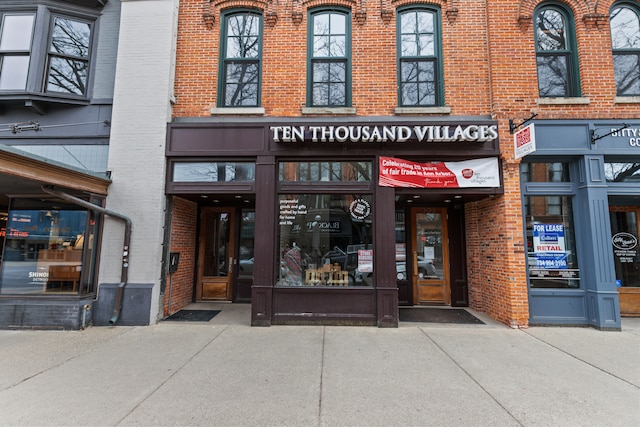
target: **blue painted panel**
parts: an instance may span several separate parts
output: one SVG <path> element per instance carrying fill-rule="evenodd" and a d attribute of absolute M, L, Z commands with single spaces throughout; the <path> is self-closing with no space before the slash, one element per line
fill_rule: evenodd
<path fill-rule="evenodd" d="M 576 290 L 569 291 L 565 290 L 538 290 L 531 289 L 529 297 L 530 324 L 589 324 L 587 316 L 586 298 L 584 291 Z"/>
<path fill-rule="evenodd" d="M 590 137 L 588 123 L 575 124 L 577 123 L 570 124 L 563 122 L 553 123 L 548 121 L 541 123 L 535 122 L 536 154 L 558 154 L 568 152 L 574 152 L 578 149 L 586 150 L 590 150 Z"/>

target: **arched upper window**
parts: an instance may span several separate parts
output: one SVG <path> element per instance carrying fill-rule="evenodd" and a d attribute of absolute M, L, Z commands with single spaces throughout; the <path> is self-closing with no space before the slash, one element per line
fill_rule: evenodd
<path fill-rule="evenodd" d="M 349 107 L 351 103 L 351 56 L 350 52 L 351 36 L 351 13 L 347 10 L 331 8 L 333 9 L 320 9 L 311 11 L 309 16 L 308 45 L 308 56 L 309 60 L 308 73 L 308 86 L 307 105 L 311 107 Z"/>
<path fill-rule="evenodd" d="M 616 84 L 616 91 L 618 96 L 640 96 L 640 11 L 638 7 L 630 3 L 618 3 L 613 5 L 610 15 L 610 26 L 613 52 L 614 72 Z"/>
<path fill-rule="evenodd" d="M 403 9 L 398 11 L 397 27 L 398 61 L 399 106 L 434 106 L 443 105 L 442 86 L 440 27 L 440 15 L 437 9 L 420 7 Z"/>
<path fill-rule="evenodd" d="M 219 107 L 255 107 L 260 106 L 261 59 L 262 29 L 262 17 L 258 12 L 249 10 L 235 10 L 223 15 L 221 30 L 221 45 L 220 84 L 218 102 Z"/>
<path fill-rule="evenodd" d="M 535 10 L 534 22 L 536 55 L 539 97 L 571 97 L 580 96 L 580 90 L 577 53 L 572 15 L 565 8 L 555 4 L 545 4 Z"/>

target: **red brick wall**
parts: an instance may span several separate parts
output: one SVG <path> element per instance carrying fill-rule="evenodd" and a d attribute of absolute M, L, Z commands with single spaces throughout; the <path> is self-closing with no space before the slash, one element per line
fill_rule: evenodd
<path fill-rule="evenodd" d="M 509 118 L 518 123 L 536 113 L 536 120 L 555 119 L 636 118 L 640 116 L 640 104 L 616 104 L 609 27 L 607 16 L 612 1 L 572 0 L 565 2 L 574 14 L 578 47 L 582 96 L 590 99 L 587 105 L 572 103 L 553 105 L 539 105 L 532 15 L 538 0 L 436 1 L 424 2 L 439 5 L 442 11 L 442 41 L 446 106 L 451 107 L 451 114 L 441 116 L 443 120 L 460 116 L 487 116 L 499 122 L 505 192 L 503 196 L 467 204 L 466 209 L 470 305 L 511 326 L 526 326 L 528 317 L 527 292 L 518 161 L 513 158 L 513 136 L 509 132 Z M 178 34 L 174 116 L 208 116 L 216 101 L 220 31 L 220 11 L 232 7 L 254 7 L 264 11 L 262 103 L 267 116 L 290 117 L 301 116 L 306 100 L 307 10 L 318 5 L 338 5 L 352 9 L 352 104 L 359 116 L 392 116 L 397 105 L 395 8 L 422 1 L 390 0 L 355 2 L 346 0 L 287 2 L 235 1 L 217 0 L 211 3 L 200 0 L 181 0 Z M 203 18 L 205 12 L 216 18 L 213 26 L 208 28 Z M 293 22 L 298 13 L 301 21 Z"/>
<path fill-rule="evenodd" d="M 301 110 L 306 103 L 307 9 L 330 3 L 352 9 L 352 105 L 357 111 L 357 116 L 392 116 L 397 103 L 396 44 L 396 21 L 394 12 L 386 24 L 381 17 L 381 6 L 393 13 L 398 6 L 415 4 L 409 1 L 394 2 L 394 6 L 381 2 L 365 2 L 366 8 L 361 10 L 352 1 L 336 0 L 329 3 L 318 1 L 305 2 L 304 6 L 289 7 L 276 10 L 267 9 L 265 15 L 275 11 L 278 17 L 274 26 L 264 19 L 263 43 L 262 104 L 268 116 L 302 116 Z M 465 2 L 465 13 L 460 13 L 453 22 L 448 21 L 443 7 L 442 30 L 444 71 L 446 84 L 445 96 L 447 104 L 455 115 L 489 115 L 489 100 L 488 51 L 484 29 L 486 22 L 482 1 Z M 206 11 L 215 17 L 215 24 L 209 29 L 203 19 L 203 2 L 199 0 L 182 0 L 180 4 L 180 16 L 178 31 L 174 116 L 208 116 L 211 108 L 216 106 L 218 63 L 217 58 L 220 39 L 220 8 L 212 4 Z M 221 2 L 222 10 L 231 7 L 254 7 L 263 10 L 264 3 L 247 1 Z M 301 22 L 297 23 L 292 19 L 292 9 L 302 13 Z M 357 13 L 363 10 L 366 16 L 363 21 Z"/>
<path fill-rule="evenodd" d="M 166 288 L 164 298 L 164 316 L 171 315 L 193 301 L 193 295 L 196 259 L 197 225 L 198 208 L 196 203 L 177 197 L 173 197 L 171 215 L 170 252 L 176 252 L 180 253 L 179 269 L 175 272 L 166 276 Z"/>
<path fill-rule="evenodd" d="M 518 164 L 503 165 L 505 195 L 466 204 L 465 209 L 466 235 L 467 241 L 467 262 L 469 286 L 469 299 L 471 307 L 513 327 L 522 327 L 528 325 L 529 315 L 526 276 L 526 253 L 524 249 L 520 196 L 518 181 Z"/>

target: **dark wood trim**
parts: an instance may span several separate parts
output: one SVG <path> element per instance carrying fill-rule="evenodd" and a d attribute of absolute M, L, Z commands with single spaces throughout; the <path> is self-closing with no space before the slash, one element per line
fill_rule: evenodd
<path fill-rule="evenodd" d="M 252 293 L 252 313 L 251 324 L 257 326 L 267 326 L 271 324 L 272 316 L 272 299 L 273 285 L 275 281 L 275 273 L 273 262 L 276 258 L 276 249 L 275 236 L 277 236 L 276 204 L 275 179 L 275 158 L 271 156 L 262 156 L 257 158 L 256 165 L 256 203 L 255 207 L 256 213 L 254 252 L 262 256 L 255 257 Z"/>
<path fill-rule="evenodd" d="M 468 287 L 466 255 L 466 243 L 464 213 L 464 206 L 460 205 L 454 205 L 448 212 L 449 218 L 448 222 L 449 230 L 450 277 L 451 301 L 451 305 L 455 307 L 465 306 L 469 306 L 468 293 Z"/>
<path fill-rule="evenodd" d="M 0 152 L 0 174 L 4 174 L 21 178 L 45 185 L 52 185 L 74 190 L 83 191 L 95 194 L 106 196 L 108 192 L 107 190 L 112 181 L 107 178 L 89 174 L 47 161 L 37 159 L 37 158 L 25 156 L 3 149 Z"/>

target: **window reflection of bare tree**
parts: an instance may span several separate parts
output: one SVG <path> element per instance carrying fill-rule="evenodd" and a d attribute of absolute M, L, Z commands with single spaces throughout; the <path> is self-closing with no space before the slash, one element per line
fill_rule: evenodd
<path fill-rule="evenodd" d="M 90 34 L 90 24 L 56 17 L 51 43 L 49 61 L 49 69 L 47 90 L 51 91 L 81 95 L 86 94 L 86 88 Z"/>
<path fill-rule="evenodd" d="M 257 105 L 258 101 L 259 65 L 258 61 L 259 53 L 259 24 L 260 20 L 257 15 L 243 14 L 229 17 L 227 28 L 227 47 L 226 58 L 234 60 L 225 61 L 225 75 L 226 79 L 225 96 L 225 106 L 234 106 Z"/>
<path fill-rule="evenodd" d="M 605 163 L 605 174 L 608 180 L 615 182 L 623 182 L 627 181 L 630 177 L 635 176 L 640 176 L 640 163 Z"/>
<path fill-rule="evenodd" d="M 345 16 L 338 14 L 327 13 L 314 16 L 313 66 L 312 89 L 313 105 L 341 106 L 346 104 L 346 82 L 347 54 Z"/>
<path fill-rule="evenodd" d="M 614 9 L 610 16 L 610 24 L 612 44 L 613 49 L 614 71 L 618 95 L 640 95 L 640 16 L 629 7 L 623 5 Z"/>
<path fill-rule="evenodd" d="M 434 105 L 436 101 L 435 69 L 435 30 L 433 13 L 424 11 L 409 11 L 401 14 L 401 52 L 400 77 L 402 105 Z"/>
<path fill-rule="evenodd" d="M 550 9 L 546 9 L 541 11 L 537 16 L 537 45 L 538 55 L 537 59 L 539 88 L 540 96 L 564 96 L 568 95 L 568 75 L 569 59 L 567 50 L 566 27 L 564 18 L 560 12 Z"/>

